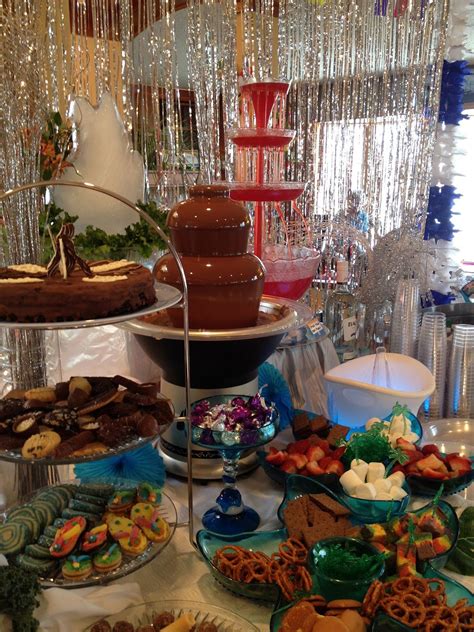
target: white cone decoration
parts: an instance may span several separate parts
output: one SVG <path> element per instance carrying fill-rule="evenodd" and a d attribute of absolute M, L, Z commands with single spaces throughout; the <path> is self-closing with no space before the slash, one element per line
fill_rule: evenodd
<path fill-rule="evenodd" d="M 107 92 L 102 98 L 97 108 L 93 107 L 86 98 L 77 97 L 72 105 L 72 119 L 78 129 L 78 140 L 76 153 L 69 157 L 74 166 L 65 169 L 62 180 L 88 182 L 110 190 L 121 195 L 134 203 L 144 198 L 145 173 L 144 164 L 140 153 L 133 150 L 113 97 Z M 55 187 L 54 200 L 57 205 L 71 214 L 80 216 L 76 223 L 76 232 L 81 232 L 88 225 L 103 229 L 110 234 L 121 232 L 130 224 L 138 221 L 138 215 L 119 201 L 115 201 L 109 196 L 79 188 L 67 187 Z"/>

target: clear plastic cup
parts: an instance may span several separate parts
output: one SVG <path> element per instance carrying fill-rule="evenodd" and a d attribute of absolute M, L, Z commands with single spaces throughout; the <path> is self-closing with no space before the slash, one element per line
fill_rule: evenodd
<path fill-rule="evenodd" d="M 419 333 L 420 323 L 420 295 L 418 282 L 413 279 L 399 281 L 397 288 L 396 296 L 394 304 L 392 321 L 390 347 L 391 352 L 401 353 L 412 357 L 416 357 L 417 342 Z"/>
<path fill-rule="evenodd" d="M 423 410 L 427 418 L 434 419 L 443 417 L 446 385 L 447 344 L 446 325 L 446 316 L 442 313 L 427 313 L 423 317 L 418 344 L 417 358 L 421 362 L 431 371 L 435 379 L 436 384 L 436 388 L 432 396 L 423 402 Z"/>
<path fill-rule="evenodd" d="M 453 334 L 452 338 L 450 359 L 448 372 L 447 405 L 447 417 L 466 417 L 474 418 L 474 325 L 462 324 L 458 325 L 453 325 Z"/>

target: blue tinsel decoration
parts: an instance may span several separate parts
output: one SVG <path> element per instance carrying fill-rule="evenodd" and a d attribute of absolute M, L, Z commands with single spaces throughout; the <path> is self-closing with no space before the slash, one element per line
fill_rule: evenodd
<path fill-rule="evenodd" d="M 103 460 L 81 464 L 75 466 L 75 476 L 83 482 L 96 480 L 118 484 L 137 483 L 143 481 L 147 481 L 159 487 L 163 486 L 165 479 L 165 470 L 163 460 L 151 444 L 147 444 L 143 447 L 133 451 L 123 453 Z"/>
<path fill-rule="evenodd" d="M 425 241 L 429 239 L 451 241 L 456 231 L 451 220 L 453 214 L 452 209 L 455 199 L 462 195 L 455 193 L 455 187 L 447 184 L 442 186 L 434 186 L 430 187 L 429 198 L 424 237 Z"/>
<path fill-rule="evenodd" d="M 465 77 L 471 73 L 469 69 L 467 60 L 458 60 L 453 62 L 449 62 L 445 60 L 443 64 L 440 98 L 439 121 L 446 124 L 459 125 L 460 121 L 469 117 L 462 115 Z"/>
<path fill-rule="evenodd" d="M 263 397 L 275 404 L 280 416 L 280 428 L 281 430 L 289 426 L 294 414 L 291 395 L 287 382 L 279 370 L 271 364 L 266 362 L 259 367 L 258 376 L 259 389 Z"/>

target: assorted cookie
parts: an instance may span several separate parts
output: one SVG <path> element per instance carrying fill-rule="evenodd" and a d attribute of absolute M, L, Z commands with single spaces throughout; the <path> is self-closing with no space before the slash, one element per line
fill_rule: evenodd
<path fill-rule="evenodd" d="M 197 621 L 192 612 L 185 612 L 176 617 L 171 611 L 153 612 L 148 611 L 144 615 L 140 617 L 140 623 L 136 625 L 124 619 L 119 621 L 112 625 L 105 620 L 98 621 L 91 627 L 90 632 L 218 632 L 222 627 L 213 622 L 213 618 L 205 613 L 200 613 L 201 622 Z"/>
<path fill-rule="evenodd" d="M 161 427 L 173 422 L 174 412 L 170 401 L 158 393 L 158 385 L 154 383 L 140 384 L 121 376 L 109 377 L 78 377 L 57 384 L 53 387 L 43 387 L 22 391 L 13 391 L 0 401 L 0 451 L 18 451 L 26 460 L 49 459 L 68 459 L 77 457 L 92 456 L 114 451 L 125 444 L 144 438 L 158 435 Z"/>
<path fill-rule="evenodd" d="M 142 554 L 154 543 L 165 542 L 169 537 L 170 529 L 159 507 L 162 492 L 146 481 L 134 487 L 123 490 L 107 484 L 61 485 L 40 492 L 29 503 L 8 512 L 5 522 L 0 526 L 0 554 L 6 555 L 11 563 L 35 572 L 42 578 L 54 578 L 60 576 L 69 581 L 82 581 L 94 573 L 102 574 L 114 571 L 125 561 Z M 155 503 L 136 502 L 145 495 L 155 499 Z"/>

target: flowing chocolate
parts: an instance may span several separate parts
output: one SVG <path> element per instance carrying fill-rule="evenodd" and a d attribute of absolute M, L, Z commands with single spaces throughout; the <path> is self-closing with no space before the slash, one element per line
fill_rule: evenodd
<path fill-rule="evenodd" d="M 75 267 L 79 266 L 86 276 L 92 277 L 93 273 L 88 265 L 82 258 L 77 255 L 73 241 L 74 233 L 74 227 L 72 223 L 67 223 L 62 225 L 61 229 L 55 239 L 54 248 L 54 254 L 47 267 L 47 274 L 50 278 L 58 272 L 62 274 L 64 278 L 71 274 Z"/>

